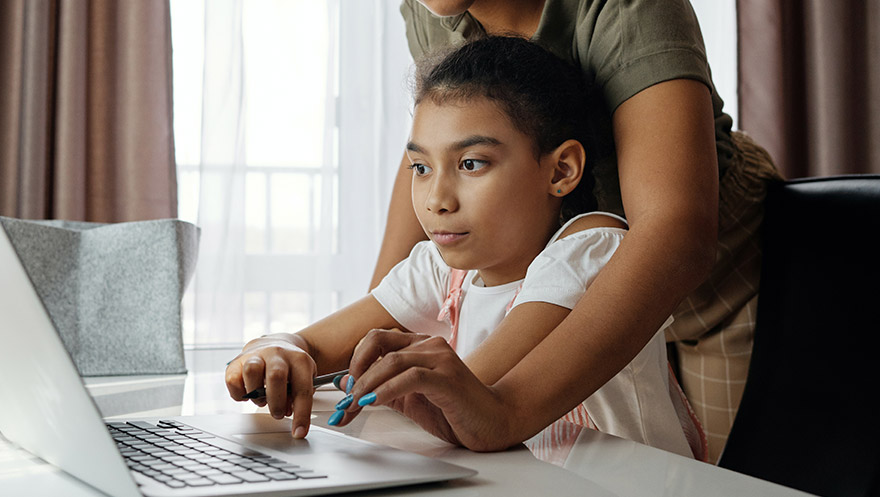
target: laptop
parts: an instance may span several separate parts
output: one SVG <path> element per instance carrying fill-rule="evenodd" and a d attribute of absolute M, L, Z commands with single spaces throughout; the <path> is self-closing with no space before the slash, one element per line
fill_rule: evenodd
<path fill-rule="evenodd" d="M 327 494 L 443 481 L 471 476 L 477 472 L 419 455 L 363 441 L 314 425 L 306 439 L 294 440 L 289 433 L 289 421 L 277 420 L 266 414 L 252 414 L 150 418 L 105 423 L 100 414 L 4 230 L 0 229 L 0 398 L 6 399 L 0 409 L 0 431 L 8 440 L 106 494 L 117 497 L 140 496 L 290 496 Z"/>

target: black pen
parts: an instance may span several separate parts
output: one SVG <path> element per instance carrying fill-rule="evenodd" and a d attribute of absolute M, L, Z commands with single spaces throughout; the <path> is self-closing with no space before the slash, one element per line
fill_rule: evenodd
<path fill-rule="evenodd" d="M 336 377 L 342 377 L 350 371 L 346 369 L 346 370 L 339 371 L 325 375 L 317 376 L 313 379 L 313 386 L 316 387 L 333 382 Z M 265 387 L 261 387 L 247 393 L 243 398 L 246 399 L 254 399 L 266 397 Z M 290 392 L 290 387 L 288 384 L 288 392 Z"/>

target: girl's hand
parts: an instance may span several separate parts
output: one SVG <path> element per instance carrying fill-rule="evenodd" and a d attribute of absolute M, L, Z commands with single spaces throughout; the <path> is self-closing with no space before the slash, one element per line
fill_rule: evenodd
<path fill-rule="evenodd" d="M 251 399 L 255 404 L 261 407 L 268 405 L 270 414 L 277 419 L 293 415 L 291 432 L 295 438 L 305 437 L 308 431 L 314 391 L 312 382 L 317 370 L 315 362 L 308 352 L 305 343 L 297 335 L 277 334 L 253 340 L 246 345 L 241 353 L 227 365 L 225 378 L 228 391 L 234 400 L 243 401 L 246 393 L 265 386 L 266 394 L 265 398 Z"/>
<path fill-rule="evenodd" d="M 352 400 L 339 424 L 348 424 L 359 412 L 362 405 L 385 405 L 395 409 L 414 421 L 427 431 L 441 439 L 479 451 L 500 450 L 513 444 L 505 442 L 506 408 L 491 387 L 484 385 L 468 368 L 443 338 L 388 330 L 372 330 L 355 350 L 350 366 L 350 373 L 356 380 L 350 393 Z"/>

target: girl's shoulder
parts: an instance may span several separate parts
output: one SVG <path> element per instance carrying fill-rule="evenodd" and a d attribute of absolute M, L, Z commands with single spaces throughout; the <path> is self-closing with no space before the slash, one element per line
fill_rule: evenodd
<path fill-rule="evenodd" d="M 628 225 L 624 219 L 614 214 L 600 211 L 595 211 L 574 217 L 565 224 L 550 241 L 552 242 L 564 238 L 571 235 L 589 230 L 607 228 L 622 230 L 628 229 Z"/>

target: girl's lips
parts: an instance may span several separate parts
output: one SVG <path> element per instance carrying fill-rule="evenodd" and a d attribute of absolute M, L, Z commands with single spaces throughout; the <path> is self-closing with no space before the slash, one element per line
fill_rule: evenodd
<path fill-rule="evenodd" d="M 437 232 L 432 232 L 432 240 L 439 245 L 443 246 L 453 244 L 459 241 L 468 235 L 468 232 L 460 233 L 456 233 L 436 231 Z"/>

